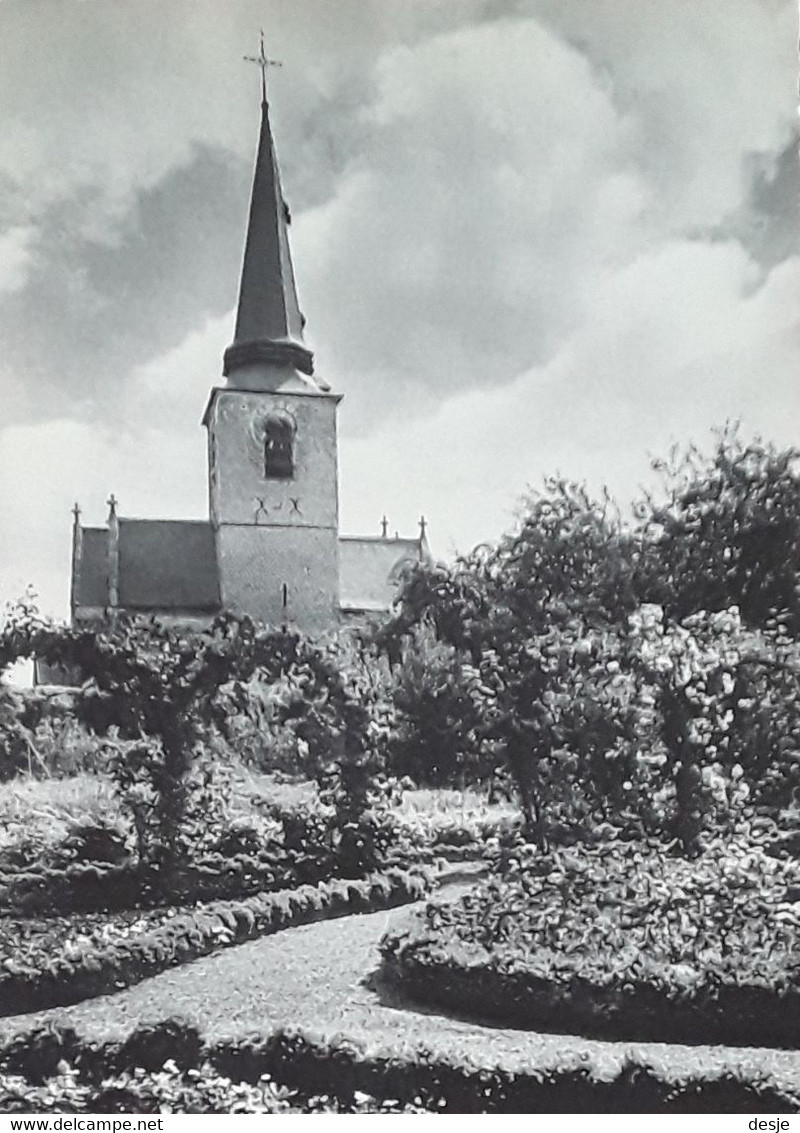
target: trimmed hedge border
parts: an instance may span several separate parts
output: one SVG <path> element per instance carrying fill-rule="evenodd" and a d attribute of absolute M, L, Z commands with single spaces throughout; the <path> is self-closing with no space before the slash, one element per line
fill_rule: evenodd
<path fill-rule="evenodd" d="M 394 869 L 359 880 L 337 879 L 232 901 L 214 901 L 192 912 L 170 918 L 169 922 L 136 938 L 84 953 L 74 961 L 59 956 L 46 971 L 35 971 L 15 967 L 13 961 L 7 961 L 0 978 L 0 1015 L 22 1014 L 53 1007 L 66 1006 L 131 986 L 170 967 L 181 965 L 224 948 L 290 927 L 349 914 L 391 908 L 421 899 L 430 889 L 431 880 L 426 872 Z"/>
<path fill-rule="evenodd" d="M 726 1070 L 709 1077 L 691 1074 L 681 1078 L 666 1078 L 649 1062 L 627 1059 L 613 1078 L 603 1077 L 591 1063 L 574 1056 L 517 1071 L 475 1065 L 431 1050 L 403 1050 L 400 1054 L 337 1037 L 328 1039 L 295 1029 L 281 1029 L 268 1036 L 228 1043 L 205 1045 L 196 1029 L 171 1019 L 158 1026 L 139 1029 L 120 1044 L 94 1044 L 79 1037 L 73 1029 L 40 1029 L 17 1037 L 0 1049 L 0 1090 L 3 1074 L 40 1086 L 63 1071 L 63 1062 L 75 1067 L 79 1081 L 93 1087 L 92 1099 L 107 1111 L 108 1097 L 103 1083 L 110 1077 L 139 1069 L 154 1074 L 170 1059 L 184 1075 L 207 1065 L 229 1082 L 257 1083 L 265 1076 L 305 1098 L 329 1096 L 348 1107 L 358 1093 L 400 1104 L 420 1105 L 437 1112 L 470 1113 L 674 1112 L 793 1113 L 800 1110 L 800 1096 L 765 1076 L 750 1076 L 743 1070 Z"/>
<path fill-rule="evenodd" d="M 226 1077 L 253 1082 L 264 1074 L 306 1095 L 331 1093 L 347 1101 L 355 1091 L 412 1104 L 417 1098 L 439 1112 L 471 1113 L 600 1112 L 799 1112 L 800 1095 L 782 1088 L 768 1076 L 749 1077 L 745 1072 L 726 1070 L 708 1079 L 695 1074 L 675 1080 L 662 1076 L 649 1062 L 628 1058 L 613 1079 L 605 1078 L 578 1056 L 567 1056 L 558 1063 L 514 1071 L 476 1066 L 427 1049 L 405 1050 L 399 1054 L 336 1037 L 330 1040 L 288 1027 L 261 1041 L 219 1045 L 207 1053 L 212 1066 Z"/>
<path fill-rule="evenodd" d="M 32 866 L 20 871 L 0 870 L 0 906 L 24 916 L 99 910 L 127 910 L 141 904 L 156 904 L 158 891 L 164 879 L 151 867 L 133 862 L 114 863 L 78 861 L 63 867 Z M 305 858 L 283 854 L 279 858 L 273 855 L 209 855 L 177 871 L 170 884 L 169 900 L 171 904 L 244 898 L 266 891 L 276 891 L 303 884 L 316 884 L 330 875 L 330 870 L 317 864 L 310 855 Z"/>
<path fill-rule="evenodd" d="M 461 1017 L 476 1020 L 484 1019 L 521 1029 L 578 1034 L 609 1040 L 650 1041 L 800 1049 L 800 988 L 789 988 L 781 994 L 761 986 L 719 984 L 696 998 L 672 998 L 648 983 L 631 981 L 623 986 L 601 986 L 578 977 L 564 985 L 529 975 L 522 966 L 515 971 L 502 967 L 500 959 L 489 956 L 486 963 L 463 964 L 456 956 L 433 956 L 434 946 L 390 934 L 381 943 L 381 978 L 412 1000 L 445 1009 Z"/>
<path fill-rule="evenodd" d="M 63 867 L 31 866 L 23 870 L 0 870 L 0 906 L 16 915 L 29 916 L 45 912 L 56 913 L 94 910 L 100 908 L 129 908 L 142 897 L 148 881 L 153 882 L 144 868 L 127 862 L 120 864 L 80 861 Z"/>

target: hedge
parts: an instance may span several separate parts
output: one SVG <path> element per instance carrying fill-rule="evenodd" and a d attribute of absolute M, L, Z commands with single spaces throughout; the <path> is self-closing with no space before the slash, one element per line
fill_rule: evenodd
<path fill-rule="evenodd" d="M 265 1078 L 291 1090 L 308 1103 L 300 1108 L 356 1109 L 359 1097 L 390 1102 L 393 1111 L 407 1107 L 454 1113 L 619 1112 L 745 1112 L 792 1113 L 800 1110 L 800 1096 L 766 1076 L 752 1075 L 742 1068 L 727 1068 L 706 1077 L 696 1073 L 672 1079 L 647 1062 L 628 1058 L 610 1079 L 589 1062 L 573 1055 L 514 1071 L 476 1065 L 451 1054 L 407 1047 L 398 1054 L 339 1037 L 327 1039 L 295 1029 L 279 1030 L 270 1035 L 231 1043 L 204 1044 L 196 1029 L 172 1020 L 134 1032 L 122 1043 L 95 1044 L 79 1037 L 74 1030 L 42 1029 L 18 1037 L 0 1049 L 0 1080 L 13 1078 L 0 1100 L 15 1098 L 16 1112 L 24 1112 L 25 1094 L 18 1083 L 29 1082 L 31 1107 L 42 1109 L 43 1089 L 58 1075 L 63 1083 L 67 1065 L 73 1068 L 71 1081 L 88 1087 L 82 1101 L 120 1112 L 144 1112 L 142 1093 L 148 1090 L 146 1075 L 155 1075 L 168 1063 L 172 1099 L 179 1098 L 186 1112 L 214 1112 L 227 1087 L 230 1108 L 242 1091 L 235 1083 L 263 1084 Z M 134 1074 L 134 1088 L 112 1097 L 109 1077 Z M 198 1078 L 213 1086 L 214 1102 L 197 1086 Z"/>
<path fill-rule="evenodd" d="M 715 844 L 693 861 L 672 857 L 647 844 L 610 844 L 606 846 L 558 848 L 492 876 L 454 903 L 431 902 L 416 912 L 408 925 L 381 941 L 384 976 L 413 998 L 468 1017 L 502 1022 L 507 1026 L 618 1039 L 800 1048 L 800 872 L 794 864 L 773 860 L 758 849 L 734 844 Z"/>
<path fill-rule="evenodd" d="M 421 872 L 391 870 L 356 881 L 337 879 L 295 889 L 257 895 L 237 901 L 218 901 L 175 917 L 140 936 L 100 947 L 91 947 L 77 958 L 55 957 L 47 968 L 27 967 L 24 962 L 6 961 L 0 977 L 0 1014 L 11 1015 L 71 1004 L 128 987 L 169 967 L 181 965 L 223 948 L 290 927 L 355 912 L 388 908 L 420 899 L 429 890 L 428 876 Z"/>
<path fill-rule="evenodd" d="M 612 1080 L 604 1077 L 578 1056 L 565 1056 L 558 1061 L 515 1071 L 477 1066 L 448 1054 L 422 1049 L 394 1053 L 336 1037 L 330 1040 L 295 1029 L 281 1029 L 267 1039 L 220 1045 L 209 1053 L 209 1061 L 222 1075 L 253 1082 L 266 1073 L 287 1086 L 308 1093 L 332 1093 L 345 1098 L 358 1091 L 380 1098 L 391 1098 L 407 1103 L 417 1100 L 441 1113 L 445 1109 L 458 1113 L 583 1112 L 796 1112 L 800 1107 L 800 1094 L 783 1088 L 766 1076 L 750 1076 L 742 1069 L 724 1069 L 714 1076 L 690 1075 L 683 1078 L 667 1078 L 647 1062 L 628 1058 Z"/>
<path fill-rule="evenodd" d="M 164 899 L 164 880 L 155 868 L 135 862 L 116 863 L 80 861 L 63 865 L 30 865 L 24 869 L 0 869 L 0 905 L 26 916 L 83 911 L 128 909 Z M 330 876 L 329 864 L 307 855 L 290 855 L 272 847 L 259 854 L 210 854 L 180 867 L 169 877 L 169 899 L 176 904 L 197 901 L 226 900 L 290 887 L 302 883 L 315 884 Z"/>
<path fill-rule="evenodd" d="M 646 981 L 632 981 L 620 986 L 601 985 L 577 976 L 566 985 L 533 976 L 523 967 L 511 971 L 501 958 L 491 957 L 478 964 L 462 957 L 442 956 L 424 946 L 392 949 L 393 942 L 388 940 L 380 975 L 412 1000 L 444 1008 L 460 1017 L 492 1021 L 516 1028 L 585 1035 L 605 1039 L 752 1046 L 800 1049 L 800 989 L 792 988 L 778 994 L 769 988 L 751 985 L 719 985 L 691 998 L 673 999 Z"/>

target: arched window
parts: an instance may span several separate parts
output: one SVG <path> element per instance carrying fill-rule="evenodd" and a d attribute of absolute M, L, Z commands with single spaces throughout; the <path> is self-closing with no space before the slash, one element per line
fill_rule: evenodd
<path fill-rule="evenodd" d="M 294 428 L 291 421 L 284 417 L 268 417 L 265 423 L 264 448 L 264 474 L 267 479 L 291 479 L 294 475 Z"/>

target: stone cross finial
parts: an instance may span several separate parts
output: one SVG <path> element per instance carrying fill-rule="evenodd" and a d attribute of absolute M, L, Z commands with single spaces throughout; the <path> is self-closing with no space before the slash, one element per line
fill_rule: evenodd
<path fill-rule="evenodd" d="M 74 523 L 77 525 L 79 522 L 81 514 L 81 510 L 78 502 L 76 501 L 73 506 L 72 512 L 74 519 Z"/>
<path fill-rule="evenodd" d="M 266 81 L 266 71 L 269 66 L 283 66 L 281 61 L 268 58 L 265 53 L 264 33 L 263 28 L 260 33 L 260 51 L 258 56 L 243 56 L 244 61 L 248 61 L 253 62 L 259 65 L 261 69 L 262 89 L 262 103 L 266 103 L 267 99 L 266 92 L 267 88 Z"/>
<path fill-rule="evenodd" d="M 107 502 L 109 509 L 109 513 L 108 520 L 109 522 L 115 518 L 116 518 L 116 510 L 118 502 L 114 494 L 112 492 Z"/>
<path fill-rule="evenodd" d="M 419 521 L 420 533 L 420 539 L 424 539 L 426 536 L 427 525 L 427 521 L 424 515 L 421 516 Z"/>
<path fill-rule="evenodd" d="M 388 536 L 388 518 L 384 515 L 381 520 L 381 537 L 385 540 Z"/>

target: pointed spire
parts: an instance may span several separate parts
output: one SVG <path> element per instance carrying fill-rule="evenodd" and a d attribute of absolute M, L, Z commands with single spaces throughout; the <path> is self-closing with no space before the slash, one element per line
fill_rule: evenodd
<path fill-rule="evenodd" d="M 421 561 L 429 563 L 433 561 L 427 534 L 428 528 L 428 522 L 423 514 L 419 521 L 420 532 L 419 541 L 419 555 Z"/>
<path fill-rule="evenodd" d="M 268 104 L 264 96 L 262 100 L 260 136 L 256 161 L 233 344 L 225 351 L 223 371 L 228 378 L 237 370 L 263 364 L 271 368 L 298 370 L 309 376 L 313 373 L 313 355 L 303 342 L 304 320 L 299 307 L 287 233 L 289 215 L 282 194 L 270 124 Z M 268 61 L 265 56 L 262 67 L 262 80 Z"/>
<path fill-rule="evenodd" d="M 80 592 L 80 580 L 83 551 L 83 530 L 80 522 L 81 512 L 77 500 L 72 510 L 73 518 L 72 547 L 72 563 L 70 593 L 70 609 L 73 620 L 78 603 L 78 596 Z"/>
<path fill-rule="evenodd" d="M 117 510 L 118 502 L 112 491 L 108 500 L 109 512 L 107 522 L 108 528 L 107 563 L 108 567 L 107 584 L 107 606 L 112 619 L 119 604 L 119 553 L 120 525 Z"/>

